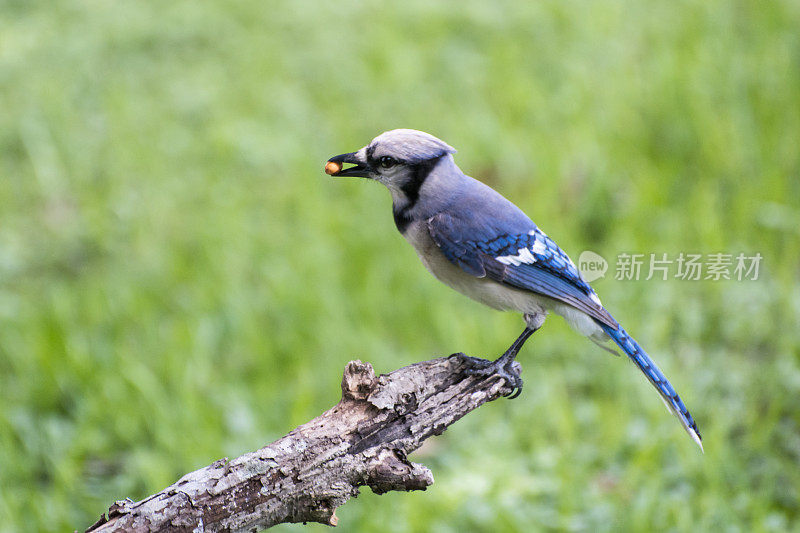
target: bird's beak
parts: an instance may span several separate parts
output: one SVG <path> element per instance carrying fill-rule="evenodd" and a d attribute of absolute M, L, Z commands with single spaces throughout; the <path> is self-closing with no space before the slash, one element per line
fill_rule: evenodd
<path fill-rule="evenodd" d="M 325 167 L 325 172 L 331 176 L 340 177 L 370 177 L 370 169 L 367 163 L 360 158 L 358 152 L 353 152 L 335 156 L 329 159 Z M 344 169 L 342 164 L 353 164 L 355 166 Z"/>

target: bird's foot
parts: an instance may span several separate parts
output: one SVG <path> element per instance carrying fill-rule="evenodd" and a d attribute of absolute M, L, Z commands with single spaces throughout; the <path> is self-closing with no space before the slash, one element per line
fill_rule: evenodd
<path fill-rule="evenodd" d="M 464 362 L 466 367 L 465 374 L 488 378 L 493 377 L 497 377 L 505 380 L 507 384 L 511 387 L 511 391 L 506 395 L 509 399 L 514 399 L 520 395 L 523 385 L 523 381 L 520 375 L 522 366 L 506 353 L 495 361 L 474 357 L 468 356 L 462 353 L 453 354 Z"/>

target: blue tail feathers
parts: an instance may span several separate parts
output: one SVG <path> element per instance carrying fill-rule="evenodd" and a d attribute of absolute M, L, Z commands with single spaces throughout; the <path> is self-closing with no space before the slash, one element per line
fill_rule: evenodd
<path fill-rule="evenodd" d="M 622 349 L 653 385 L 670 411 L 676 416 L 684 428 L 702 450 L 702 439 L 696 424 L 693 418 L 673 387 L 663 373 L 654 362 L 632 337 L 628 335 L 621 325 L 616 330 L 606 324 L 599 324 L 614 342 Z"/>

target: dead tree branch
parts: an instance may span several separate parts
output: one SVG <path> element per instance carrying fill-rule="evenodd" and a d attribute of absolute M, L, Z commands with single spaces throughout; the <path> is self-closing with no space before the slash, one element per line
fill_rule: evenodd
<path fill-rule="evenodd" d="M 139 502 L 128 499 L 116 502 L 87 532 L 133 531 L 200 531 L 204 532 L 253 531 L 286 522 L 317 522 L 335 526 L 339 520 L 334 511 L 366 485 L 378 494 L 394 490 L 423 490 L 433 483 L 433 475 L 425 466 L 409 462 L 407 455 L 419 448 L 427 437 L 441 434 L 451 424 L 483 404 L 510 392 L 503 379 L 469 376 L 462 358 L 453 356 L 414 364 L 377 377 L 369 363 L 354 360 L 346 366 L 342 382 L 342 399 L 333 408 L 269 445 L 231 461 L 224 459 L 184 476 L 173 485 Z"/>

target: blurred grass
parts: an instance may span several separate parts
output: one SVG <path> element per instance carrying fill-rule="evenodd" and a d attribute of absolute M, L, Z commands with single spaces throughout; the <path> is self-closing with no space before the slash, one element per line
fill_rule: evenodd
<path fill-rule="evenodd" d="M 606 305 L 652 353 L 691 407 L 705 438 L 706 454 L 700 455 L 632 366 L 607 356 L 553 318 L 521 355 L 527 387 L 519 400 L 488 405 L 453 427 L 419 458 L 433 468 L 437 483 L 424 493 L 376 496 L 367 491 L 338 511 L 345 531 L 713 530 L 800 531 L 800 116 L 800 3 L 778 2 L 402 2 L 36 2 L 0 1 L 0 526 L 0 532 L 85 528 L 117 498 L 139 499 L 222 456 L 236 456 L 276 438 L 336 402 L 341 369 L 353 357 L 371 361 L 380 372 L 451 351 L 497 355 L 519 331 L 520 318 L 487 310 L 440 285 L 426 273 L 392 225 L 388 193 L 375 185 L 326 179 L 320 168 L 328 156 L 357 148 L 383 130 L 407 126 L 431 132 L 458 148 L 462 169 L 504 192 L 574 256 L 588 248 L 611 258 L 620 252 L 759 252 L 765 257 L 758 282 L 622 282 L 610 275 L 594 284 Z"/>

